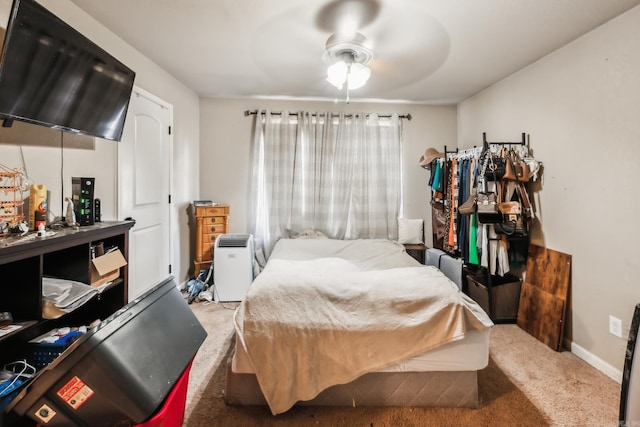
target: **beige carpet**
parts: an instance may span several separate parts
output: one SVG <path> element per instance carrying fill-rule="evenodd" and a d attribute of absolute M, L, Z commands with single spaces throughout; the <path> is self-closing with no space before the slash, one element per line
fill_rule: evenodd
<path fill-rule="evenodd" d="M 188 427 L 221 426 L 361 426 L 365 427 L 404 426 L 617 426 L 620 385 L 567 351 L 559 352 L 553 351 L 514 325 L 497 325 L 492 329 L 489 367 L 479 373 L 479 385 L 482 403 L 479 409 L 439 408 L 357 408 L 295 407 L 286 413 L 273 417 L 267 407 L 239 407 L 225 405 L 223 397 L 225 367 L 224 361 L 229 350 L 233 334 L 232 317 L 235 304 L 195 303 L 190 306 L 209 334 L 196 357 L 191 371 L 184 425 Z"/>

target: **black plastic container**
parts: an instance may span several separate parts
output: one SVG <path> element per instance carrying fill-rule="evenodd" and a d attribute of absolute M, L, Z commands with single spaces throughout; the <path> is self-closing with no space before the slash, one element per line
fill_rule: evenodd
<path fill-rule="evenodd" d="M 521 286 L 521 280 L 515 276 L 508 274 L 503 277 L 495 275 L 491 275 L 491 285 L 489 286 L 487 282 L 486 276 L 468 274 L 467 277 L 467 293 L 473 299 L 483 308 L 494 322 L 502 322 L 515 323 L 517 319 Z"/>
<path fill-rule="evenodd" d="M 206 337 L 205 331 L 182 297 L 174 280 L 170 278 L 162 282 L 115 313 L 76 342 L 52 363 L 40 372 L 20 394 L 7 407 L 19 415 L 25 415 L 44 426 L 132 426 L 145 421 L 155 413 L 187 367 Z"/>

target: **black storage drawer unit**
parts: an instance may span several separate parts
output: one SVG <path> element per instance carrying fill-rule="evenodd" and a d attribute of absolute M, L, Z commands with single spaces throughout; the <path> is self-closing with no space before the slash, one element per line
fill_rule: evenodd
<path fill-rule="evenodd" d="M 479 275 L 467 275 L 468 295 L 480 305 L 489 315 L 492 320 L 497 321 L 513 321 L 517 319 L 518 310 L 521 286 L 521 280 L 515 276 L 508 274 L 502 277 L 500 276 L 491 276 L 491 283 L 488 287 L 486 276 L 482 277 Z"/>

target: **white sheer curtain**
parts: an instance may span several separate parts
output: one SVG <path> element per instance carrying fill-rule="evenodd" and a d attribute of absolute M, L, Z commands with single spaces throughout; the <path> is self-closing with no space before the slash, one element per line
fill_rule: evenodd
<path fill-rule="evenodd" d="M 255 115 L 251 186 L 253 228 L 252 229 L 257 248 L 262 248 L 268 257 L 277 239 L 309 229 L 316 230 L 336 239 L 380 238 L 397 239 L 397 220 L 401 207 L 402 121 L 397 114 L 382 118 L 374 114 L 359 114 L 334 116 L 330 113 L 318 114 L 306 113 L 290 114 L 286 112 L 276 115 L 264 111 Z"/>

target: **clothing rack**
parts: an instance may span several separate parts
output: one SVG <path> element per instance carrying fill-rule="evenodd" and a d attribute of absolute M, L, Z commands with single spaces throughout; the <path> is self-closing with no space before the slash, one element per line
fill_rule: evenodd
<path fill-rule="evenodd" d="M 244 113 L 245 117 L 250 115 L 265 114 L 265 111 L 251 110 L 245 110 Z M 410 113 L 403 115 L 397 116 L 402 119 L 406 119 L 411 122 L 412 117 Z M 274 111 L 269 113 L 272 115 L 282 115 L 281 111 L 278 112 Z M 388 115 L 378 115 L 378 117 L 389 118 L 393 116 L 386 114 Z M 353 117 L 353 114 L 347 113 L 349 114 L 344 114 L 345 117 Z M 331 114 L 331 117 L 339 117 L 339 114 Z M 301 112 L 292 112 L 291 115 L 297 115 Z M 312 113 L 311 116 L 316 118 L 316 113 Z M 367 115 L 366 117 L 368 117 L 368 113 Z"/>
<path fill-rule="evenodd" d="M 526 133 L 523 132 L 521 135 L 521 141 L 513 142 L 487 141 L 487 133 L 483 131 L 483 151 L 489 150 L 491 145 L 519 145 L 526 146 Z M 458 154 L 459 150 L 456 147 L 455 151 L 451 151 L 447 150 L 447 146 L 444 144 L 444 157 L 443 168 L 442 170 L 446 177 L 447 170 L 446 169 L 448 157 L 448 154 Z M 445 185 L 442 192 L 444 197 L 447 193 L 447 186 Z M 245 114 L 249 114 L 248 110 Z M 475 145 L 473 149 L 476 149 Z M 409 119 L 410 121 L 410 114 Z"/>
<path fill-rule="evenodd" d="M 489 149 L 490 145 L 526 145 L 526 135 L 523 131 L 522 136 L 522 140 L 518 142 L 493 142 L 487 141 L 486 134 L 486 132 L 483 132 L 483 146 L 484 150 L 485 150 Z"/>
<path fill-rule="evenodd" d="M 460 157 L 471 156 L 479 156 L 479 154 L 482 154 L 478 151 L 481 148 L 475 145 L 471 148 L 463 149 L 462 150 L 458 150 L 458 160 Z"/>
<path fill-rule="evenodd" d="M 461 161 L 462 157 L 467 158 L 473 156 L 479 159 L 488 151 L 493 149 L 497 149 L 497 146 L 511 146 L 516 149 L 520 146 L 526 148 L 527 144 L 527 137 L 526 133 L 522 133 L 520 141 L 489 141 L 487 138 L 487 132 L 482 132 L 482 146 L 475 146 L 472 148 L 461 150 L 457 149 L 453 150 L 448 149 L 445 144 L 444 149 L 442 167 L 442 172 L 445 177 L 448 177 L 448 159 L 455 158 Z M 503 304 L 495 300 L 495 296 L 492 290 L 493 287 L 500 285 L 499 278 L 492 277 L 491 268 L 482 266 L 478 261 L 478 265 L 470 264 L 464 267 L 465 274 L 471 274 L 472 271 L 477 273 L 480 277 L 484 276 L 484 280 L 481 280 L 486 287 L 489 294 L 487 302 L 487 309 L 489 313 L 495 313 L 491 316 L 494 323 L 515 323 L 517 319 L 511 317 L 511 314 L 495 314 L 500 312 L 494 309 Z M 497 243 L 502 238 L 487 236 L 489 243 L 486 249 L 488 251 L 489 265 L 492 265 L 492 256 L 489 247 Z M 452 186 L 445 184 L 442 190 L 443 208 L 443 212 L 447 212 L 444 205 L 447 203 L 447 195 Z M 466 246 L 459 242 L 458 250 L 462 251 L 466 251 Z"/>
<path fill-rule="evenodd" d="M 521 141 L 515 142 L 493 142 L 487 141 L 486 132 L 483 132 L 483 151 L 489 150 L 491 145 L 519 145 L 526 146 L 526 135 L 523 131 Z M 489 313 L 493 313 L 493 306 L 494 302 L 491 296 L 491 289 L 493 285 L 492 283 L 491 272 L 489 268 L 478 266 L 480 268 L 486 270 L 486 274 L 487 288 L 489 294 L 488 303 Z M 493 319 L 494 323 L 516 323 L 517 319 Z M 488 241 L 500 241 L 500 238 L 494 238 L 488 237 Z"/>
<path fill-rule="evenodd" d="M 451 151 L 447 150 L 447 146 L 445 144 L 444 146 L 444 159 L 446 162 L 447 158 L 447 154 L 457 154 L 458 152 L 458 148 L 455 149 L 455 151 Z"/>
<path fill-rule="evenodd" d="M 447 146 L 445 144 L 444 147 L 444 159 L 442 167 L 442 172 L 446 177 L 447 175 L 447 155 L 450 154 L 457 154 L 458 152 L 458 148 L 456 147 L 455 151 L 451 151 L 447 150 Z M 447 192 L 447 188 L 446 181 L 442 191 L 443 197 L 443 202 Z"/>

